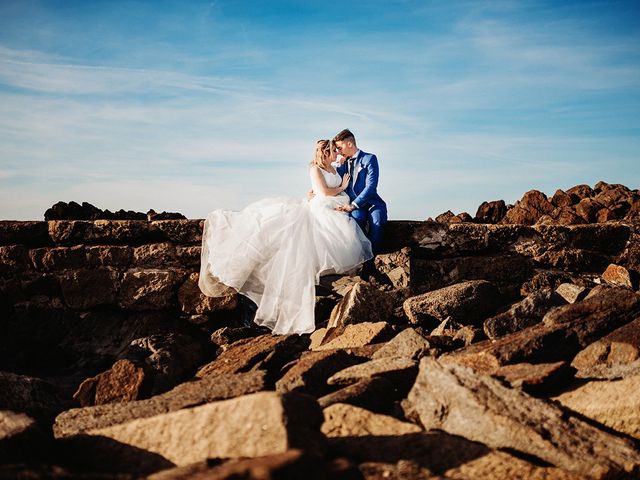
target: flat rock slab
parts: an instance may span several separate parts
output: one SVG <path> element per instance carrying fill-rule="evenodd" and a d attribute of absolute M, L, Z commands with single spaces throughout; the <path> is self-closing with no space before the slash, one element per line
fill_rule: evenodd
<path fill-rule="evenodd" d="M 324 438 L 320 431 L 323 420 L 322 412 L 313 397 L 292 393 L 282 395 L 272 392 L 261 392 L 232 399 L 212 403 L 146 418 L 134 420 L 128 423 L 87 431 L 85 435 L 70 438 L 76 441 L 77 448 L 90 447 L 94 441 L 104 455 L 105 440 L 109 440 L 120 446 L 124 445 L 132 449 L 154 455 L 175 466 L 183 466 L 213 458 L 255 457 L 283 453 L 292 448 L 301 448 L 320 453 L 324 444 Z"/>
<path fill-rule="evenodd" d="M 329 438 L 340 437 L 359 437 L 373 435 L 381 436 L 384 435 L 399 435 L 420 432 L 422 428 L 412 423 L 404 422 L 390 416 L 374 413 L 366 409 L 347 404 L 337 403 L 323 409 L 325 420 L 321 428 L 322 432 Z"/>
<path fill-rule="evenodd" d="M 403 378 L 411 377 L 411 382 L 417 373 L 417 361 L 407 358 L 397 357 L 395 358 L 385 358 L 373 360 L 346 368 L 336 373 L 328 379 L 327 383 L 331 385 L 345 385 L 352 384 L 364 379 L 382 376 L 395 380 Z"/>
<path fill-rule="evenodd" d="M 633 362 L 640 358 L 640 317 L 633 321 L 615 330 L 606 336 L 594 342 L 589 345 L 575 356 L 571 364 L 575 368 L 579 371 L 587 370 L 599 365 L 605 365 L 628 364 Z"/>
<path fill-rule="evenodd" d="M 392 328 L 390 324 L 386 322 L 364 322 L 327 330 L 321 344 L 312 349 L 317 351 L 321 350 L 344 349 L 362 347 L 386 340 L 392 335 Z"/>
<path fill-rule="evenodd" d="M 619 431 L 640 439 L 640 374 L 620 380 L 612 381 L 593 381 L 585 384 L 572 391 L 566 392 L 554 398 L 564 406 L 585 416 Z"/>
<path fill-rule="evenodd" d="M 373 355 L 374 359 L 393 357 L 403 357 L 413 359 L 418 359 L 428 354 L 432 346 L 425 337 L 412 328 L 406 328 L 383 346 Z"/>
<path fill-rule="evenodd" d="M 318 400 L 319 405 L 324 408 L 337 403 L 344 403 L 364 408 L 374 412 L 388 412 L 391 408 L 394 401 L 399 399 L 401 395 L 390 381 L 382 377 L 375 377 L 377 378 L 366 379 L 333 392 L 322 397 Z"/>
<path fill-rule="evenodd" d="M 555 292 L 559 295 L 568 303 L 572 304 L 583 299 L 588 294 L 589 290 L 582 286 L 576 285 L 572 283 L 562 283 L 556 288 Z"/>
<path fill-rule="evenodd" d="M 408 398 L 423 425 L 428 429 L 438 429 L 482 443 L 492 448 L 511 449 L 537 457 L 563 469 L 597 478 L 608 478 L 617 474 L 628 475 L 640 472 L 640 451 L 630 440 L 610 434 L 568 414 L 557 406 L 546 401 L 534 398 L 518 390 L 509 388 L 490 376 L 480 375 L 468 368 L 454 364 L 447 365 L 425 357 L 420 363 L 420 372 Z"/>
<path fill-rule="evenodd" d="M 477 324 L 496 311 L 500 301 L 499 294 L 495 286 L 486 280 L 473 280 L 449 286 L 407 299 L 402 306 L 410 322 L 435 328 L 448 317 L 464 325 Z"/>
<path fill-rule="evenodd" d="M 271 376 L 275 376 L 282 366 L 298 357 L 302 351 L 306 350 L 310 342 L 308 337 L 296 335 L 284 335 L 280 336 L 269 334 L 265 334 L 257 337 L 240 340 L 234 343 L 214 360 L 201 368 L 195 375 L 200 378 L 212 375 L 217 375 L 231 373 L 240 373 L 258 369 L 267 370 Z"/>
<path fill-rule="evenodd" d="M 366 360 L 351 354 L 344 350 L 328 350 L 317 352 L 307 352 L 294 364 L 276 384 L 276 391 L 281 392 L 296 391 L 300 393 L 306 393 L 318 397 L 329 393 L 333 388 L 327 384 L 327 379 L 335 373 Z"/>
<path fill-rule="evenodd" d="M 338 327 L 336 326 L 366 322 L 388 321 L 393 309 L 393 299 L 389 294 L 378 289 L 367 282 L 358 282 L 344 296 L 343 298 L 334 308 L 329 319 L 328 328 Z"/>
<path fill-rule="evenodd" d="M 602 275 L 603 280 L 610 284 L 615 285 L 633 288 L 633 280 L 630 272 L 625 267 L 618 265 L 614 264 L 610 264 L 606 269 Z"/>
<path fill-rule="evenodd" d="M 240 374 L 230 374 L 204 378 L 205 379 L 183 383 L 168 392 L 143 400 L 71 409 L 62 413 L 56 418 L 53 428 L 56 437 L 64 437 L 81 433 L 87 431 L 125 423 L 137 419 L 146 418 L 214 401 L 223 400 L 257 392 L 266 388 L 265 371 L 256 371 Z"/>
<path fill-rule="evenodd" d="M 488 373 L 496 377 L 501 378 L 508 382 L 512 387 L 521 388 L 530 393 L 538 393 L 554 387 L 560 384 L 571 377 L 571 370 L 567 362 L 554 362 L 552 363 L 535 364 L 523 363 L 506 365 Z"/>

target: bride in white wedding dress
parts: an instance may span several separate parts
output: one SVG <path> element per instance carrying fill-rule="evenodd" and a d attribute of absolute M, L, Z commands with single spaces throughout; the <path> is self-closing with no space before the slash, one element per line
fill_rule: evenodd
<path fill-rule="evenodd" d="M 316 145 L 315 157 L 309 169 L 314 197 L 310 200 L 296 200 L 285 197 L 266 198 L 251 204 L 241 211 L 215 210 L 206 217 L 203 230 L 199 287 L 206 296 L 219 296 L 219 281 L 251 299 L 257 306 L 255 322 L 272 330 L 274 334 L 311 333 L 314 329 L 315 286 L 323 274 L 349 272 L 372 257 L 371 244 L 357 224 L 347 213 L 336 211 L 337 206 L 349 203 L 349 196 L 343 191 L 348 187 L 349 177 L 341 178 L 332 164 L 336 159 L 335 147 L 330 140 L 319 140 Z"/>

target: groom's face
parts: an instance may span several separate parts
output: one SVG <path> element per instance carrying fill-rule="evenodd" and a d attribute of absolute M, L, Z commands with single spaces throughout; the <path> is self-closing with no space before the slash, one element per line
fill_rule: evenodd
<path fill-rule="evenodd" d="M 336 141 L 336 146 L 338 153 L 345 157 L 350 157 L 354 155 L 357 151 L 351 141 Z"/>

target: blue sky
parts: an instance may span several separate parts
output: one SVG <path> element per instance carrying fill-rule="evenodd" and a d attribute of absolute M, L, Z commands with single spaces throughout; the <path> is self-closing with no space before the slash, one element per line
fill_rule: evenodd
<path fill-rule="evenodd" d="M 512 203 L 533 187 L 551 195 L 557 189 L 601 180 L 640 187 L 640 1 L 573 2 L 517 1 L 262 1 L 56 1 L 0 0 L 0 219 L 41 219 L 45 210 L 57 201 L 87 201 L 101 208 L 180 211 L 190 218 L 201 218 L 215 208 L 239 209 L 260 197 L 279 195 L 302 198 L 309 187 L 307 168 L 317 139 L 330 137 L 343 128 L 354 130 L 361 149 L 378 154 L 381 170 L 379 192 L 388 203 L 390 219 L 423 219 L 449 210 L 474 214 L 481 201 L 501 199 Z"/>

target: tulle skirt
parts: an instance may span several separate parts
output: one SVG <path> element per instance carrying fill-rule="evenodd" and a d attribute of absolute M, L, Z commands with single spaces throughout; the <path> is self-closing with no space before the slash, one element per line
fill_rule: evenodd
<path fill-rule="evenodd" d="M 357 224 L 348 214 L 333 210 L 337 205 L 349 203 L 348 197 L 344 194 L 334 197 L 315 196 L 310 202 L 281 197 L 267 198 L 251 204 L 241 211 L 215 210 L 206 217 L 203 232 L 199 286 L 204 295 L 219 296 L 219 281 L 253 300 L 258 307 L 255 322 L 269 328 L 276 334 L 309 333 L 314 330 L 315 285 L 322 274 L 350 272 L 372 257 L 371 244 Z"/>

